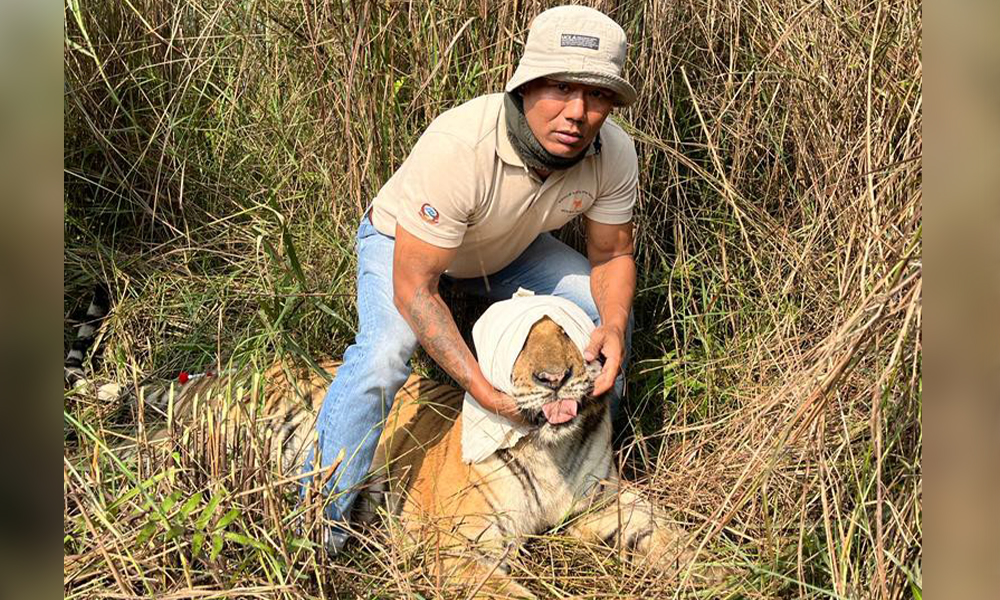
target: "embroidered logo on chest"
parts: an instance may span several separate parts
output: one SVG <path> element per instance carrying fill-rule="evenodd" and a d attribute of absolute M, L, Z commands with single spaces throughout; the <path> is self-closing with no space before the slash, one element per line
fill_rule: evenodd
<path fill-rule="evenodd" d="M 558 199 L 556 206 L 558 211 L 565 214 L 576 215 L 580 214 L 592 205 L 594 201 L 594 197 L 592 193 L 586 190 L 574 190 L 565 194 Z"/>
<path fill-rule="evenodd" d="M 439 212 L 434 207 L 427 203 L 424 203 L 419 210 L 420 217 L 427 223 L 431 225 L 437 225 L 439 221 Z"/>

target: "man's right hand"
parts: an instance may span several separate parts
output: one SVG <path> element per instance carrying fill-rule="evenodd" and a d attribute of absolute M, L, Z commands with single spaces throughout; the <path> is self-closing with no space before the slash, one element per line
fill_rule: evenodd
<path fill-rule="evenodd" d="M 496 389 L 492 389 L 492 392 L 486 394 L 487 398 L 481 399 L 477 398 L 477 402 L 487 410 L 498 414 L 519 425 L 529 425 L 520 412 L 517 407 L 516 401 L 510 396 Z"/>

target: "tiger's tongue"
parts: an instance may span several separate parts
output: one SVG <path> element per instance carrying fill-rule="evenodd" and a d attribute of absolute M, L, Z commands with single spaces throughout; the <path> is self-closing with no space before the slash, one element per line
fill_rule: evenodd
<path fill-rule="evenodd" d="M 543 405 L 542 410 L 547 420 L 551 424 L 559 424 L 567 422 L 574 418 L 577 414 L 577 403 L 575 400 L 563 399 L 552 402 Z"/>

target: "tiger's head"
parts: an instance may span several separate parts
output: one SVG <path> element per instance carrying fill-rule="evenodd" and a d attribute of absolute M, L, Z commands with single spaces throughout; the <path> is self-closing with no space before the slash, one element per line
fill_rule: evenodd
<path fill-rule="evenodd" d="M 575 433 L 588 416 L 606 410 L 606 403 L 592 395 L 595 380 L 602 369 L 597 360 L 585 365 L 582 353 L 560 326 L 547 316 L 532 325 L 525 343 L 514 364 L 512 376 L 512 395 L 525 421 L 538 427 L 539 439 L 550 444 Z"/>

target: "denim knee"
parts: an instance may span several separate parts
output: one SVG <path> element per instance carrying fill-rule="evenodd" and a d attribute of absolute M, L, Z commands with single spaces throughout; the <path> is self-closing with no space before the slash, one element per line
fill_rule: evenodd
<path fill-rule="evenodd" d="M 357 374 L 365 373 L 372 387 L 394 389 L 402 385 L 410 373 L 409 360 L 416 349 L 418 342 L 408 327 L 404 332 L 401 328 L 392 328 L 384 329 L 375 336 L 360 337 L 345 353 L 345 364 L 351 362 L 351 370 Z"/>

